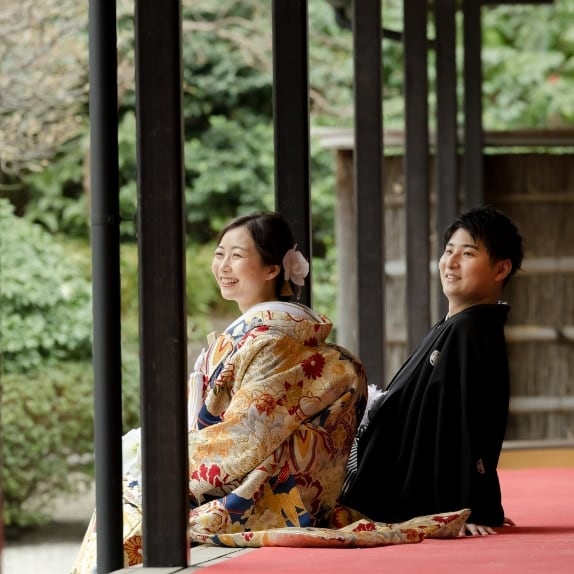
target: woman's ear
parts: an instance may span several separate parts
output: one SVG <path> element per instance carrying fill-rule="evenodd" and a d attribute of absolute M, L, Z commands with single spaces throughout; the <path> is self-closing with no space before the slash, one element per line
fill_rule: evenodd
<path fill-rule="evenodd" d="M 279 274 L 281 270 L 281 266 L 276 264 L 270 266 L 270 270 L 268 274 L 268 280 L 271 280 L 276 278 Z"/>

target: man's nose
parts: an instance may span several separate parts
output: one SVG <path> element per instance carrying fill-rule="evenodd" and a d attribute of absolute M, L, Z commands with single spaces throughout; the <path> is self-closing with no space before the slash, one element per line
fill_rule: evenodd
<path fill-rule="evenodd" d="M 458 254 L 454 253 L 447 256 L 446 266 L 449 267 L 457 266 L 459 262 L 459 258 Z"/>

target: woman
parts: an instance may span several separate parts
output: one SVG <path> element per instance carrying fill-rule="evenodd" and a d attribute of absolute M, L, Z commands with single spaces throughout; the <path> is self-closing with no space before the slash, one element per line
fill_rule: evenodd
<path fill-rule="evenodd" d="M 310 265 L 297 249 L 288 223 L 277 213 L 259 212 L 234 219 L 221 232 L 212 262 L 212 271 L 224 299 L 235 301 L 243 314 L 213 340 L 197 361 L 189 384 L 189 534 L 192 542 L 245 546 L 278 545 L 305 545 L 304 539 L 315 536 L 329 544 L 356 544 L 357 535 L 352 529 L 328 542 L 329 534 L 323 527 L 335 524 L 335 505 L 343 482 L 349 452 L 367 401 L 366 375 L 360 361 L 344 349 L 326 341 L 333 325 L 327 318 L 300 304 L 287 301 L 302 287 Z M 124 549 L 126 565 L 141 563 L 141 485 L 138 460 L 130 462 L 126 451 L 123 462 L 128 466 L 124 483 Z M 365 537 L 365 545 L 421 541 L 421 530 L 387 528 L 383 533 L 372 527 Z M 73 574 L 94 573 L 95 557 L 95 523 L 90 524 Z M 126 435 L 126 450 L 137 450 L 138 434 Z"/>
<path fill-rule="evenodd" d="M 189 434 L 190 494 L 193 507 L 190 516 L 190 526 L 194 540 L 222 532 L 252 531 L 289 526 L 313 526 L 325 523 L 340 491 L 348 455 L 356 428 L 364 410 L 366 395 L 366 377 L 360 362 L 344 350 L 325 341 L 333 326 L 328 319 L 299 304 L 285 302 L 295 289 L 300 289 L 308 272 L 309 264 L 297 250 L 290 230 L 283 217 L 273 213 L 257 213 L 235 219 L 221 231 L 211 269 L 224 299 L 235 301 L 243 314 L 219 336 L 200 360 L 199 371 L 204 400 L 197 416 L 197 430 Z"/>

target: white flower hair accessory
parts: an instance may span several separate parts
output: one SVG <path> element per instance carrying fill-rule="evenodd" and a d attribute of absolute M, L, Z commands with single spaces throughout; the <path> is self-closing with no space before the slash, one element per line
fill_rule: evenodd
<path fill-rule="evenodd" d="M 297 244 L 295 246 L 287 251 L 283 259 L 284 275 L 285 280 L 291 280 L 295 285 L 302 286 L 304 285 L 304 278 L 309 274 L 309 263 L 302 254 L 302 253 L 296 250 Z"/>
<path fill-rule="evenodd" d="M 288 250 L 285 255 L 282 262 L 284 270 L 284 275 L 285 283 L 282 289 L 282 295 L 292 295 L 292 292 L 289 286 L 289 280 L 298 287 L 298 292 L 297 297 L 299 299 L 301 288 L 304 284 L 304 280 L 309 272 L 309 263 L 302 254 L 301 252 L 297 251 L 297 243 L 294 247 Z"/>

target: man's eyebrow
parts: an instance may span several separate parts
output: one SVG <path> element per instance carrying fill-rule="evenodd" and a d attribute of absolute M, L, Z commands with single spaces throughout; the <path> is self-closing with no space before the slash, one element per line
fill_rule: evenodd
<path fill-rule="evenodd" d="M 458 245 L 463 248 L 469 248 L 477 250 L 479 249 L 478 245 L 470 244 L 456 244 L 453 242 L 449 241 L 448 243 L 447 241 L 447 246 L 450 246 L 455 247 Z"/>

